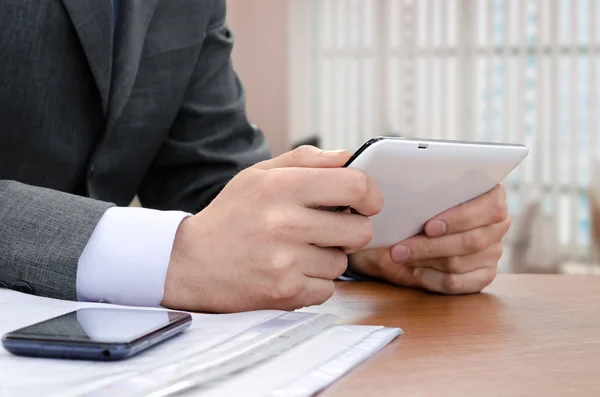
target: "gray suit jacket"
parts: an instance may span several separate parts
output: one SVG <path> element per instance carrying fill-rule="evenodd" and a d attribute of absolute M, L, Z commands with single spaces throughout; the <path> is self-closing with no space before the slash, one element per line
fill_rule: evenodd
<path fill-rule="evenodd" d="M 127 206 L 137 193 L 144 206 L 159 209 L 177 209 L 193 212 L 203 208 L 238 171 L 270 156 L 263 135 L 250 125 L 245 114 L 244 92 L 231 65 L 232 36 L 225 23 L 225 0 L 121 0 L 121 8 L 113 39 L 113 0 L 0 0 L 0 284 L 50 297 L 76 299 L 77 261 L 95 226 L 107 208 L 113 205 Z"/>

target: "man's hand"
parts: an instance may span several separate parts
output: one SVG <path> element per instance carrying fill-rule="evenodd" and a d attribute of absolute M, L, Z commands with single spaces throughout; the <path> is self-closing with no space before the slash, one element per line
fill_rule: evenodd
<path fill-rule="evenodd" d="M 497 263 L 503 252 L 501 240 L 508 230 L 510 225 L 506 204 L 506 196 L 504 188 L 500 185 L 478 198 L 440 214 L 427 223 L 423 235 L 413 237 L 390 248 L 367 250 L 354 254 L 350 261 L 350 268 L 356 272 L 370 276 L 380 278 L 401 286 L 423 288 L 430 291 L 447 294 L 477 293 L 491 283 L 496 275 Z"/>
<path fill-rule="evenodd" d="M 230 312 L 263 309 L 278 309 L 289 310 L 322 303 L 331 297 L 334 291 L 333 281 L 345 272 L 347 265 L 347 252 L 357 251 L 371 240 L 372 227 L 368 217 L 379 212 L 383 204 L 383 198 L 373 181 L 361 171 L 342 167 L 351 155 L 346 152 L 326 152 L 310 147 L 303 147 L 278 157 L 258 164 L 239 173 L 223 190 L 210 205 L 198 214 L 183 221 L 177 232 L 166 279 L 162 306 L 193 311 Z M 343 206 L 349 205 L 363 215 L 339 213 L 320 210 L 322 206 Z"/>

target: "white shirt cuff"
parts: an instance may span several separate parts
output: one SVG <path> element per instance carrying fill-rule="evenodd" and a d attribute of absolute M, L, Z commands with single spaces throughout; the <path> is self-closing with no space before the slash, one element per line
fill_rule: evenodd
<path fill-rule="evenodd" d="M 179 211 L 161 211 L 142 208 L 126 207 L 112 207 L 105 212 L 93 232 L 79 259 L 76 286 L 78 301 L 99 302 L 137 306 L 159 306 L 163 298 L 164 286 L 174 240 L 178 228 L 182 220 L 191 214 Z"/>

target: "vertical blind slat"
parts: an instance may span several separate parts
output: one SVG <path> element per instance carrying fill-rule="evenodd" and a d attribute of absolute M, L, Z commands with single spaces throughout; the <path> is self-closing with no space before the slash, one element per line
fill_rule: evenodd
<path fill-rule="evenodd" d="M 600 163 L 598 160 L 598 143 L 597 134 L 600 133 L 597 128 L 598 94 L 599 89 L 596 78 L 597 66 L 597 58 L 598 54 L 596 50 L 598 43 L 596 42 L 595 31 L 597 27 L 597 0 L 590 0 L 589 27 L 589 44 L 588 48 L 590 63 L 589 105 L 588 109 L 590 116 L 589 126 L 590 142 L 590 148 L 589 152 L 591 157 L 588 168 L 590 183 L 593 186 L 599 186 L 600 184 L 592 180 L 596 177 L 596 173 L 599 171 L 597 167 Z M 592 254 L 588 256 L 592 259 Z M 591 247 L 590 253 L 593 252 Z M 597 197 L 597 192 L 595 192 Z"/>
<path fill-rule="evenodd" d="M 408 23 L 406 11 L 406 6 L 405 1 L 397 0 L 399 3 L 397 7 L 396 21 L 400 25 L 397 30 L 400 36 L 397 40 L 399 44 L 398 49 L 400 56 L 398 57 L 397 68 L 394 72 L 396 76 L 399 109 L 393 109 L 391 116 L 395 118 L 396 123 L 399 127 L 400 131 L 394 131 L 406 136 L 406 128 L 408 127 L 405 121 L 408 116 L 407 100 L 411 97 L 405 88 L 408 82 L 403 80 L 407 78 L 406 74 L 408 66 L 408 53 L 410 44 L 407 41 Z M 395 112 L 400 112 L 400 114 L 395 114 Z"/>
<path fill-rule="evenodd" d="M 526 20 L 525 16 L 526 12 L 526 1 L 519 1 L 518 14 L 518 23 L 517 27 L 518 31 L 518 48 L 517 71 L 517 83 L 519 87 L 526 87 L 525 74 L 525 61 L 526 53 L 525 49 L 526 43 Z M 515 109 L 516 111 L 517 133 L 517 141 L 525 143 L 525 114 L 524 110 L 525 100 L 525 88 L 517 89 Z M 527 167 L 527 162 L 531 160 L 531 157 L 525 159 L 523 165 L 519 167 L 518 172 L 520 191 L 520 196 L 519 200 L 523 209 L 527 199 L 526 193 L 527 189 L 525 168 Z"/>
<path fill-rule="evenodd" d="M 425 92 L 426 97 L 423 103 L 427 109 L 433 109 L 434 89 L 432 82 L 433 70 L 433 23 L 428 22 L 426 31 L 425 54 L 427 54 L 425 59 L 426 65 L 426 74 L 425 83 L 426 87 Z M 425 129 L 421 133 L 426 137 L 433 137 L 433 125 L 431 117 L 425 117 L 424 124 Z M 433 21 L 433 10 L 434 4 L 433 0 L 427 0 L 426 16 L 428 21 Z"/>
<path fill-rule="evenodd" d="M 577 251 L 577 241 L 578 207 L 579 201 L 577 185 L 578 175 L 578 157 L 579 152 L 578 143 L 578 124 L 579 119 L 578 114 L 579 91 L 578 76 L 578 56 L 575 50 L 577 48 L 578 40 L 577 34 L 578 28 L 578 0 L 570 0 L 570 15 L 571 53 L 570 76 L 570 82 L 571 88 L 570 93 L 571 97 L 569 142 L 570 154 L 570 171 L 569 175 L 570 189 L 570 198 L 569 202 L 570 212 L 569 220 L 570 226 L 569 241 L 570 247 L 569 251 L 573 253 Z"/>
<path fill-rule="evenodd" d="M 469 99 L 466 105 L 470 110 L 468 114 L 469 118 L 468 122 L 470 134 L 469 135 L 471 140 L 477 140 L 478 136 L 477 124 L 478 114 L 471 109 L 476 109 L 475 104 L 480 103 L 478 82 L 475 78 L 477 70 L 476 67 L 476 58 L 475 53 L 478 46 L 477 40 L 473 37 L 478 30 L 479 10 L 478 10 L 480 3 L 478 0 L 471 0 L 469 1 L 471 8 L 468 34 L 469 36 L 467 44 L 467 66 L 465 80 L 469 82 L 470 92 L 467 94 Z"/>
<path fill-rule="evenodd" d="M 487 47 L 486 60 L 486 80 L 485 111 L 485 122 L 484 129 L 485 127 L 486 140 L 492 141 L 494 136 L 493 132 L 494 130 L 493 119 L 493 96 L 494 98 L 493 89 L 493 67 L 494 51 L 493 34 L 494 22 L 493 1 L 486 1 L 487 26 L 486 33 L 487 38 L 486 43 Z"/>
<path fill-rule="evenodd" d="M 543 67 L 541 47 L 544 20 L 542 17 L 543 13 L 544 1 L 536 0 L 536 11 L 538 23 L 535 57 L 537 69 L 536 72 L 536 98 L 535 102 L 536 116 L 536 127 L 534 133 L 534 149 L 538 154 L 535 158 L 535 164 L 533 180 L 537 191 L 541 191 L 542 183 L 542 168 L 546 153 L 544 153 L 542 145 L 543 117 L 544 108 L 547 96 L 545 95 L 543 73 Z"/>
<path fill-rule="evenodd" d="M 597 128 L 598 94 L 598 89 L 596 77 L 597 67 L 597 54 L 596 49 L 599 43 L 595 42 L 595 31 L 598 21 L 596 21 L 597 5 L 597 0 L 590 0 L 589 25 L 589 41 L 588 43 L 590 76 L 589 93 L 589 105 L 588 109 L 590 117 L 589 125 L 590 147 L 590 155 L 591 157 L 590 166 L 595 163 L 598 157 L 598 143 L 597 136 L 598 132 Z M 594 174 L 590 168 L 590 182 L 594 176 Z"/>
<path fill-rule="evenodd" d="M 456 11 L 456 45 L 457 57 L 455 74 L 456 84 L 453 99 L 456 104 L 455 108 L 457 115 L 455 118 L 455 127 L 456 133 L 459 137 L 465 130 L 465 126 L 464 122 L 465 118 L 465 101 L 460 99 L 464 97 L 465 93 L 464 88 L 464 71 L 466 67 L 466 56 L 465 29 L 466 23 L 465 12 L 465 8 L 463 4 L 463 0 L 457 0 L 458 8 Z"/>
<path fill-rule="evenodd" d="M 551 119 L 550 126 L 551 154 L 551 159 L 550 182 L 552 187 L 551 200 L 552 213 L 557 217 L 560 215 L 559 198 L 559 172 L 560 160 L 558 155 L 560 152 L 560 136 L 559 132 L 560 128 L 559 105 L 559 81 L 558 58 L 558 34 L 560 25 L 558 0 L 550 0 L 550 21 L 552 28 L 550 31 L 550 44 L 551 48 L 550 59 L 550 72 L 551 76 L 550 81 L 550 115 Z M 554 225 L 559 226 L 558 220 Z M 559 238 L 557 230 L 556 237 Z"/>
<path fill-rule="evenodd" d="M 357 115 L 357 140 L 362 141 L 366 140 L 364 135 L 367 128 L 364 113 L 366 92 L 365 87 L 364 73 L 365 57 L 361 57 L 358 59 L 357 82 L 357 106 L 358 110 Z M 366 1 L 358 0 L 356 7 L 357 7 L 357 49 L 360 53 L 365 50 L 364 42 L 365 14 L 366 16 L 365 8 Z"/>
<path fill-rule="evenodd" d="M 354 147 L 356 139 L 356 122 L 355 124 L 356 113 L 354 109 L 354 104 L 357 96 L 356 83 L 356 77 L 354 74 L 354 65 L 357 57 L 348 57 L 344 62 L 344 78 L 343 82 L 345 94 L 344 96 L 345 104 L 345 108 L 342 127 L 342 135 L 339 148 L 346 146 L 344 140 L 344 133 L 349 141 L 350 147 Z M 355 4 L 355 0 L 346 1 L 346 13 L 345 32 L 347 47 L 350 51 L 356 51 L 358 47 L 354 39 L 354 30 L 356 29 L 353 23 L 353 17 Z"/>
<path fill-rule="evenodd" d="M 447 120 L 448 120 L 447 114 L 449 110 L 448 106 L 447 95 L 448 90 L 447 89 L 447 71 L 448 67 L 447 46 L 449 34 L 447 24 L 448 17 L 447 0 L 441 2 L 441 8 L 440 12 L 441 18 L 441 34 L 440 47 L 442 55 L 440 58 L 440 90 L 438 110 L 441 118 L 440 125 L 441 127 L 439 133 L 441 138 L 447 139 L 449 131 L 448 130 Z"/>
<path fill-rule="evenodd" d="M 411 1 L 412 17 L 412 25 L 413 23 L 412 33 L 411 52 L 413 57 L 410 61 L 410 68 L 412 79 L 412 89 L 413 97 L 410 98 L 412 105 L 413 113 L 411 118 L 413 125 L 412 123 L 413 130 L 408 132 L 413 136 L 420 136 L 422 133 L 419 113 L 420 115 L 420 106 L 422 106 L 422 98 L 419 98 L 418 94 L 420 89 L 417 66 L 418 64 L 419 38 L 419 34 L 421 21 L 419 17 L 420 13 L 419 14 L 420 1 Z"/>
<path fill-rule="evenodd" d="M 511 86 L 509 78 L 510 76 L 510 59 L 508 55 L 510 43 L 509 27 L 510 7 L 515 3 L 508 1 L 503 1 L 503 44 L 504 46 L 502 54 L 503 76 L 502 99 L 503 97 L 502 112 L 502 130 L 501 139 L 506 142 L 509 142 L 511 137 L 511 111 L 510 113 L 511 102 L 510 98 L 511 92 Z"/>

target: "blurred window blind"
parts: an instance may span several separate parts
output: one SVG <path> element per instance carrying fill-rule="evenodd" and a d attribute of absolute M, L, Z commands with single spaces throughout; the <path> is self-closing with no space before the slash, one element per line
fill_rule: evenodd
<path fill-rule="evenodd" d="M 591 159 L 599 152 L 598 94 L 600 90 L 600 0 L 310 0 L 312 53 L 310 128 L 321 136 L 323 147 L 355 149 L 370 136 L 390 135 L 525 143 L 532 150 L 529 158 L 506 179 L 510 212 L 517 215 L 526 203 L 530 192 L 540 192 L 544 213 L 555 217 L 557 238 L 563 255 L 575 260 L 586 257 L 589 245 L 589 208 L 587 190 L 590 180 Z"/>

